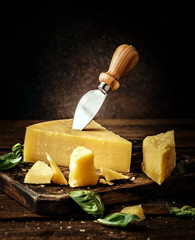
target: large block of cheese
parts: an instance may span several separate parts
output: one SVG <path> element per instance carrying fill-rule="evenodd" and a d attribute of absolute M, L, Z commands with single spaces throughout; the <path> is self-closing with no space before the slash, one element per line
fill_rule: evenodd
<path fill-rule="evenodd" d="M 24 161 L 29 162 L 36 162 L 37 160 L 41 160 L 47 162 L 46 156 L 45 152 L 48 152 L 52 159 L 60 166 L 69 166 L 70 156 L 73 150 L 79 146 L 83 146 L 93 151 L 94 157 L 94 164 L 96 169 L 99 169 L 101 167 L 105 167 L 121 172 L 130 172 L 131 155 L 132 147 L 132 143 L 124 139 L 110 131 L 107 130 L 100 125 L 94 121 L 91 121 L 89 125 L 82 131 L 72 129 L 72 119 L 66 119 L 64 120 L 59 120 L 44 122 L 32 125 L 27 127 L 25 136 L 24 147 Z"/>
<path fill-rule="evenodd" d="M 142 169 L 145 174 L 154 181 L 161 185 L 164 180 L 169 177 L 176 165 L 176 156 L 175 147 L 174 130 L 163 133 L 153 136 L 149 136 L 144 139 L 143 144 L 143 156 Z"/>

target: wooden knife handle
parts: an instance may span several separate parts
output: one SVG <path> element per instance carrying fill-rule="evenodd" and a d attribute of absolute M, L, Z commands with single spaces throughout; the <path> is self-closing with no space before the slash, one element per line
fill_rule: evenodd
<path fill-rule="evenodd" d="M 135 48 L 133 46 L 125 44 L 123 44 L 116 48 L 116 49 L 114 53 L 110 64 L 109 69 L 106 73 L 101 73 L 99 76 L 99 80 L 100 82 L 104 82 L 107 84 L 114 90 L 118 89 L 120 85 L 118 81 L 123 75 L 131 70 L 137 63 L 139 59 L 139 55 Z"/>

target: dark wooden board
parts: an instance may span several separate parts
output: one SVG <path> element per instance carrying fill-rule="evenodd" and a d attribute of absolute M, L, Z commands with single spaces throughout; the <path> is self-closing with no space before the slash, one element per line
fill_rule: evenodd
<path fill-rule="evenodd" d="M 184 191 L 195 190 L 194 180 L 195 182 L 195 173 L 194 169 L 195 161 L 177 152 L 177 162 L 181 161 L 185 161 L 192 165 L 192 171 L 186 174 L 175 176 L 171 176 L 160 186 L 147 177 L 141 170 L 140 165 L 141 165 L 142 157 L 140 141 L 134 141 L 133 146 L 134 144 L 131 167 L 131 173 L 128 173 L 129 179 L 127 180 L 115 181 L 115 184 L 111 186 L 98 183 L 96 186 L 77 188 L 73 189 L 68 186 L 61 186 L 53 184 L 43 185 L 24 184 L 23 182 L 26 174 L 31 165 L 23 165 L 21 164 L 15 168 L 4 172 L 0 172 L 0 189 L 32 211 L 41 214 L 59 214 L 72 213 L 80 210 L 77 206 L 70 198 L 65 191 L 86 189 L 95 191 L 95 192 L 99 193 L 105 205 L 138 201 L 154 197 L 180 193 Z M 67 178 L 68 176 L 68 168 L 61 168 Z M 132 177 L 135 177 L 135 181 L 131 181 Z"/>

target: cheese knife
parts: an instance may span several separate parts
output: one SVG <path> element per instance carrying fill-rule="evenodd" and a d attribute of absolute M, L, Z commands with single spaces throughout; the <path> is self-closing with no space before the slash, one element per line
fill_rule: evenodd
<path fill-rule="evenodd" d="M 137 63 L 139 59 L 139 55 L 135 48 L 131 45 L 123 44 L 117 47 L 113 55 L 108 71 L 99 75 L 99 79 L 100 83 L 98 89 L 87 92 L 80 100 L 76 108 L 73 121 L 72 128 L 78 130 L 83 130 L 91 121 L 95 116 L 101 107 L 106 98 L 108 93 L 112 90 L 118 89 L 120 85 L 118 81 L 123 75 L 131 70 Z"/>

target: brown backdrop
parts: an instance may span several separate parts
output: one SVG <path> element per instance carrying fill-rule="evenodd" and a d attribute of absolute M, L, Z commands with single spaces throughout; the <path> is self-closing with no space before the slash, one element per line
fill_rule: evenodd
<path fill-rule="evenodd" d="M 135 68 L 121 79 L 121 86 L 117 91 L 110 93 L 97 118 L 144 118 L 195 117 L 194 105 L 192 43 L 191 37 L 193 27 L 191 6 L 180 3 L 172 6 L 163 1 L 155 3 L 125 1 L 73 1 L 26 1 L 26 3 L 8 3 L 2 7 L 1 24 L 1 41 L 2 63 L 0 104 L 1 112 L 0 119 L 50 119 L 69 118 L 73 117 L 76 105 L 82 95 L 89 90 L 97 87 L 99 74 L 107 70 L 113 53 L 116 47 L 123 43 L 129 43 L 136 47 L 140 55 L 140 61 Z"/>

